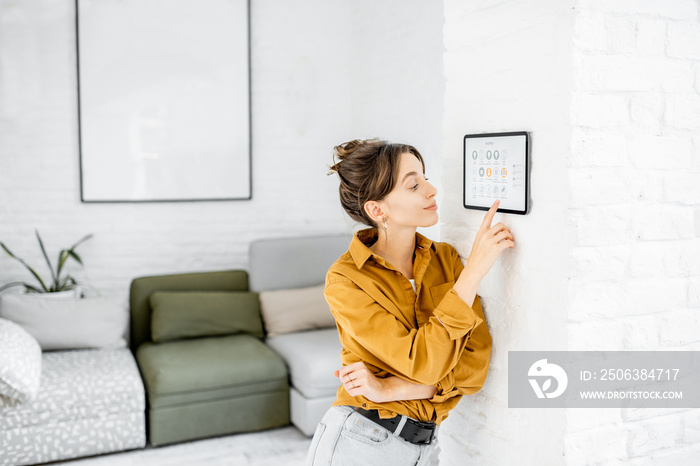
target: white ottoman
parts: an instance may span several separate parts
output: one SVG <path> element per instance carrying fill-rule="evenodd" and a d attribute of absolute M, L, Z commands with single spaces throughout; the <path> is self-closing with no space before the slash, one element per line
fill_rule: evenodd
<path fill-rule="evenodd" d="M 333 375 L 335 370 L 341 369 L 340 355 L 341 347 L 336 327 L 331 329 L 313 330 L 286 334 L 268 338 L 265 342 L 282 357 L 287 365 L 290 375 L 291 382 L 290 397 L 291 420 L 294 425 L 307 436 L 312 436 L 319 421 L 336 398 L 336 393 L 341 381 Z"/>

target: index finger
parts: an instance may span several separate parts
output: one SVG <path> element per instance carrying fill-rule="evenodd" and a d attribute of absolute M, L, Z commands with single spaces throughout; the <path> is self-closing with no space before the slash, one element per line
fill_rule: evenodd
<path fill-rule="evenodd" d="M 480 228 L 482 230 L 487 230 L 491 227 L 491 223 L 501 201 L 497 199 L 486 214 L 483 220 L 482 224 Z"/>

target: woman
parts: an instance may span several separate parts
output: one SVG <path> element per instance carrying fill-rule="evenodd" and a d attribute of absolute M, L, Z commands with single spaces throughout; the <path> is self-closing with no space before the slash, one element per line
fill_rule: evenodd
<path fill-rule="evenodd" d="M 484 218 L 465 267 L 453 247 L 445 243 L 433 242 L 416 232 L 417 227 L 430 227 L 438 221 L 435 189 L 427 180 L 422 156 L 412 146 L 376 140 L 354 140 L 335 147 L 337 161 L 330 171 L 339 175 L 341 204 L 351 218 L 371 227 L 356 233 L 347 251 L 328 270 L 324 294 L 336 321 L 342 346 L 341 359 L 343 366 L 335 375 L 341 379 L 336 401 L 319 423 L 308 454 L 308 464 L 414 465 L 427 463 L 436 444 L 435 429 L 464 395 L 476 393 L 485 382 L 490 358 L 491 340 L 477 292 L 478 285 L 504 249 L 514 247 L 513 236 L 503 223 L 490 226 L 499 203 L 495 202 Z"/>

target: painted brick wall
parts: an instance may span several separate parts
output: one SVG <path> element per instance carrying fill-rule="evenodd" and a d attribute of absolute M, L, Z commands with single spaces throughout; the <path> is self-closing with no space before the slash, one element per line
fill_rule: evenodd
<path fill-rule="evenodd" d="M 464 133 L 528 129 L 533 135 L 532 213 L 525 217 L 501 215 L 516 237 L 516 249 L 505 253 L 480 287 L 494 341 L 490 378 L 482 391 L 464 399 L 443 426 L 441 465 L 476 464 L 694 464 L 700 456 L 697 436 L 700 410 L 627 409 L 585 410 L 525 410 L 507 409 L 507 350 L 697 350 L 700 346 L 700 249 L 700 27 L 697 0 L 655 1 L 554 0 L 465 2 L 445 1 L 446 88 L 443 169 L 449 210 L 443 213 L 443 239 L 453 242 L 466 258 L 482 215 L 461 209 L 461 138 Z"/>
<path fill-rule="evenodd" d="M 568 166 L 570 193 L 568 216 L 575 238 L 570 257 L 568 320 L 568 347 L 573 350 L 594 349 L 617 350 L 696 350 L 700 348 L 700 305 L 691 295 L 700 275 L 700 230 L 695 227 L 694 217 L 700 203 L 700 20 L 697 0 L 646 2 L 579 0 L 573 35 L 574 81 L 570 117 L 572 132 Z M 691 464 L 700 459 L 700 446 L 692 434 L 700 423 L 700 410 L 642 409 L 568 410 L 566 448 L 570 464 Z"/>
<path fill-rule="evenodd" d="M 569 194 L 566 170 L 571 131 L 568 124 L 570 95 L 572 91 L 571 34 L 574 18 L 573 1 L 503 1 L 467 2 L 446 0 L 445 5 L 445 70 L 446 84 L 444 121 L 443 182 L 445 189 L 442 216 L 442 238 L 455 246 L 463 258 L 467 257 L 484 213 L 462 208 L 462 137 L 470 133 L 528 130 L 532 133 L 533 155 L 531 187 L 533 201 L 532 212 L 526 216 L 497 214 L 494 221 L 506 223 L 515 236 L 516 248 L 504 253 L 479 288 L 494 343 L 489 377 L 484 388 L 473 396 L 464 397 L 442 426 L 439 439 L 441 443 L 441 465 L 561 464 L 565 447 L 561 426 L 565 423 L 564 413 L 558 410 L 540 411 L 507 409 L 507 350 L 545 349 L 560 350 L 566 349 L 566 320 L 568 256 L 572 239 L 565 220 Z"/>
<path fill-rule="evenodd" d="M 247 246 L 255 238 L 349 231 L 355 226 L 342 211 L 337 196 L 337 178 L 326 176 L 332 146 L 359 135 L 378 135 L 392 138 L 407 135 L 439 153 L 442 139 L 439 131 L 443 100 L 432 98 L 413 102 L 415 114 L 401 112 L 400 94 L 419 87 L 432 96 L 441 94 L 442 85 L 442 45 L 442 5 L 417 1 L 403 2 L 402 19 L 407 22 L 432 17 L 430 26 L 383 36 L 381 48 L 361 39 L 357 31 L 380 29 L 390 11 L 382 5 L 306 0 L 301 2 L 251 1 L 252 61 L 253 195 L 252 201 L 122 204 L 84 204 L 80 202 L 78 152 L 76 63 L 74 1 L 0 0 L 0 240 L 32 264 L 42 264 L 33 230 L 39 228 L 51 256 L 89 232 L 96 236 L 79 248 L 86 267 L 75 272 L 103 294 L 117 294 L 126 299 L 130 282 L 135 276 L 247 267 Z M 413 73 L 395 81 L 400 92 L 384 97 L 381 103 L 355 100 L 358 95 L 383 95 L 391 78 L 402 67 L 389 51 L 408 47 L 416 51 L 411 62 Z M 0 283 L 31 278 L 21 265 L 0 254 Z M 365 118 L 371 110 L 389 110 L 387 120 L 406 132 L 388 132 L 379 117 Z M 373 61 L 373 75 L 363 78 L 355 71 L 365 65 L 365 59 Z M 430 115 L 431 125 L 425 126 L 415 115 Z"/>

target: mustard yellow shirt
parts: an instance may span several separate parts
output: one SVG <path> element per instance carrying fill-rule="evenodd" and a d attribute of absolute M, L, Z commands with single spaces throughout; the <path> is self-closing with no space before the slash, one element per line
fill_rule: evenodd
<path fill-rule="evenodd" d="M 463 395 L 476 393 L 484 384 L 488 370 L 492 343 L 478 295 L 471 307 L 458 297 L 452 286 L 464 268 L 455 249 L 447 243 L 433 242 L 416 232 L 416 247 L 413 269 L 416 291 L 404 275 L 367 247 L 376 241 L 377 230 L 370 228 L 356 232 L 347 251 L 329 268 L 325 285 L 325 297 L 335 318 L 342 346 L 341 359 L 343 366 L 362 361 L 378 378 L 394 375 L 413 382 L 437 386 L 437 393 L 430 399 L 374 403 L 361 396 L 351 397 L 341 384 L 334 405 L 347 405 L 379 410 L 380 417 L 385 418 L 403 414 L 422 421 L 441 423 Z"/>

